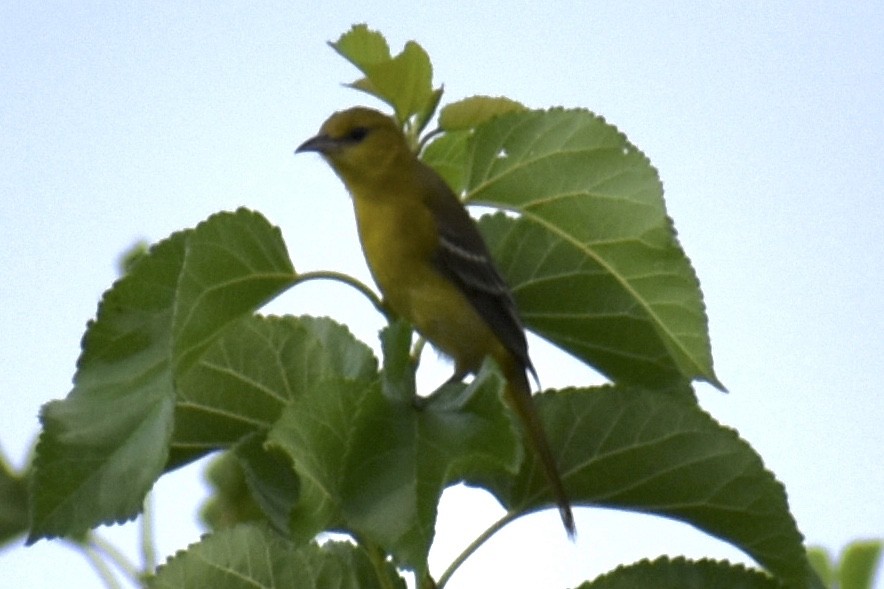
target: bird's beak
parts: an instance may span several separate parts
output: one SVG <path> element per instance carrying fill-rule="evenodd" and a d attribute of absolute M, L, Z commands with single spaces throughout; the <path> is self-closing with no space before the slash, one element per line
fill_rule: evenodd
<path fill-rule="evenodd" d="M 300 145 L 295 151 L 295 153 L 310 152 L 316 152 L 324 155 L 337 150 L 340 146 L 340 142 L 324 134 L 320 134 L 309 139 Z"/>

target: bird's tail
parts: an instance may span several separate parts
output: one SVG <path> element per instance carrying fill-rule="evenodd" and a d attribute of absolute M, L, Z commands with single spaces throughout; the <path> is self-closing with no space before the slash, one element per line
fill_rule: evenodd
<path fill-rule="evenodd" d="M 526 431 L 530 444 L 537 455 L 558 507 L 563 524 L 570 538 L 574 538 L 576 534 L 576 529 L 569 499 L 566 492 L 554 457 L 550 448 L 544 428 L 536 409 L 531 393 L 527 375 L 523 367 L 513 367 L 507 374 L 506 396 L 511 406 L 517 414 Z"/>

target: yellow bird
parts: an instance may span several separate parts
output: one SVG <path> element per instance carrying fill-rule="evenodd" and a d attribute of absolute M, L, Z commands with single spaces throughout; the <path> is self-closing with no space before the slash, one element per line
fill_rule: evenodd
<path fill-rule="evenodd" d="M 352 195 L 360 240 L 370 270 L 389 308 L 409 321 L 435 347 L 455 362 L 454 381 L 478 370 L 486 356 L 493 357 L 507 380 L 506 398 L 519 417 L 544 470 L 568 535 L 576 534 L 569 500 L 531 396 L 527 372 L 535 373 L 528 354 L 524 331 L 512 294 L 494 264 L 475 223 L 449 186 L 435 171 L 417 158 L 394 119 L 374 110 L 358 106 L 332 115 L 322 126 L 318 134 L 298 147 L 297 152 L 318 152 L 328 162 Z"/>

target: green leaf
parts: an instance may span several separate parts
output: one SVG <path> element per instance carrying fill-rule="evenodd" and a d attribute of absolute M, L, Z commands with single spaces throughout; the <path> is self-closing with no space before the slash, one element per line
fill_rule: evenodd
<path fill-rule="evenodd" d="M 246 438 L 233 449 L 240 463 L 251 496 L 260 507 L 262 512 L 277 532 L 288 535 L 289 526 L 292 510 L 298 499 L 300 483 L 287 456 L 278 451 L 266 448 L 266 437 L 262 435 L 253 435 Z"/>
<path fill-rule="evenodd" d="M 415 373 L 416 369 L 415 360 L 411 357 L 412 327 L 405 321 L 400 319 L 382 330 L 381 340 L 384 362 L 384 367 L 382 375 L 382 389 L 385 395 L 392 400 L 409 403 L 415 400 L 416 388 Z"/>
<path fill-rule="evenodd" d="M 0 548 L 6 543 L 27 531 L 28 525 L 28 504 L 27 477 L 25 473 L 14 473 L 10 467 L 4 455 L 0 454 Z"/>
<path fill-rule="evenodd" d="M 879 564 L 882 551 L 882 541 L 877 540 L 851 542 L 841 556 L 841 561 L 838 569 L 839 589 L 871 589 L 875 574 Z"/>
<path fill-rule="evenodd" d="M 428 144 L 421 155 L 422 160 L 436 170 L 443 178 L 456 195 L 463 195 L 466 189 L 466 163 L 468 143 L 472 134 L 467 131 L 457 131 L 443 134 Z"/>
<path fill-rule="evenodd" d="M 335 42 L 329 42 L 329 46 L 354 65 L 361 70 L 371 64 L 391 60 L 391 54 L 387 43 L 383 35 L 379 32 L 371 30 L 363 23 L 352 27 L 350 31 L 344 34 Z"/>
<path fill-rule="evenodd" d="M 515 295 L 527 327 L 590 364 L 617 382 L 667 387 L 681 380 L 699 378 L 720 387 L 713 370 L 705 310 L 697 278 L 677 239 L 664 205 L 659 177 L 644 155 L 612 126 L 586 110 L 552 110 L 514 113 L 495 118 L 477 128 L 472 140 L 467 175 L 468 202 L 496 206 L 519 214 L 518 222 L 498 216 L 483 221 L 481 227 Z"/>
<path fill-rule="evenodd" d="M 830 555 L 823 547 L 813 546 L 808 548 L 807 553 L 810 564 L 822 581 L 825 587 L 833 587 L 836 579 L 836 572 Z"/>
<path fill-rule="evenodd" d="M 152 589 L 201 589 L 209 586 L 215 589 L 286 589 L 297 588 L 374 589 L 405 588 L 404 581 L 389 563 L 381 565 L 379 570 L 365 551 L 349 543 L 329 542 L 320 547 L 314 543 L 297 546 L 285 540 L 264 526 L 242 525 L 209 536 L 179 553 L 159 569 L 146 585 Z"/>
<path fill-rule="evenodd" d="M 466 130 L 472 129 L 494 117 L 512 112 L 519 112 L 527 110 L 525 106 L 514 100 L 504 97 L 474 96 L 447 105 L 440 111 L 439 122 L 440 128 L 447 132 Z"/>
<path fill-rule="evenodd" d="M 424 105 L 420 112 L 416 113 L 416 118 L 412 133 L 416 138 L 432 118 L 436 111 L 445 90 L 441 87 L 433 90 L 428 101 Z"/>
<path fill-rule="evenodd" d="M 377 362 L 369 348 L 358 340 L 343 326 L 327 318 L 250 316 L 230 326 L 189 372 L 180 380 L 173 447 L 173 462 L 180 462 L 232 444 L 255 432 L 268 430 L 278 419 L 284 407 L 300 394 L 324 380 L 331 378 L 359 379 L 373 378 L 377 371 Z"/>
<path fill-rule="evenodd" d="M 623 566 L 592 581 L 581 584 L 577 589 L 634 589 L 638 587 L 652 587 L 656 589 L 706 589 L 711 587 L 733 589 L 777 589 L 782 586 L 778 581 L 760 572 L 729 563 L 708 560 L 692 561 L 681 558 L 672 559 L 661 557 L 652 562 L 645 560 L 627 566 Z"/>
<path fill-rule="evenodd" d="M 291 456 L 302 483 L 301 498 L 293 513 L 292 527 L 295 538 L 309 539 L 322 530 L 347 530 L 382 547 L 399 565 L 423 571 L 432 539 L 438 500 L 444 487 L 469 475 L 517 469 L 522 453 L 511 418 L 501 405 L 502 380 L 494 370 L 483 370 L 469 386 L 453 385 L 444 387 L 418 407 L 383 394 L 379 381 L 326 381 L 295 399 L 268 438 Z"/>
<path fill-rule="evenodd" d="M 176 398 L 175 384 L 206 385 L 186 372 L 231 324 L 270 298 L 295 279 L 277 228 L 271 227 L 260 215 L 241 209 L 235 213 L 218 213 L 194 229 L 173 235 L 144 254 L 104 296 L 96 320 L 88 325 L 73 389 L 66 399 L 45 405 L 40 416 L 44 427 L 38 444 L 32 493 L 31 542 L 43 536 L 78 535 L 100 523 L 121 522 L 134 517 L 140 510 L 144 496 L 167 464 Z M 179 399 L 178 417 L 193 409 L 187 390 Z M 181 461 L 179 454 L 194 454 L 193 446 L 180 445 L 170 464 Z M 212 428 L 200 432 L 203 437 L 214 439 L 224 437 Z M 194 430 L 184 427 L 177 432 L 187 443 Z"/>
<path fill-rule="evenodd" d="M 42 430 L 37 447 L 31 491 L 31 529 L 29 543 L 48 536 L 78 535 L 101 523 L 124 522 L 139 513 L 144 497 L 165 466 L 172 429 L 174 396 L 170 351 L 174 294 L 183 260 L 188 232 L 181 232 L 159 243 L 104 295 L 96 319 L 87 326 L 73 389 L 65 400 L 49 402 L 41 411 Z"/>
<path fill-rule="evenodd" d="M 558 457 L 564 485 L 575 504 L 625 509 L 668 517 L 688 523 L 743 550 L 773 574 L 796 586 L 803 586 L 812 577 L 799 531 L 790 513 L 784 488 L 764 466 L 759 456 L 735 432 L 717 423 L 686 395 L 664 394 L 656 390 L 608 388 L 578 389 L 544 393 L 535 397 L 554 454 Z M 553 501 L 533 453 L 528 453 L 515 482 L 498 479 L 492 490 L 510 512 L 523 512 L 553 506 Z"/>
<path fill-rule="evenodd" d="M 299 481 L 288 458 L 277 451 L 265 449 L 265 435 L 253 434 L 240 441 L 231 452 L 225 452 L 212 462 L 207 471 L 207 478 L 213 489 L 213 493 L 201 508 L 201 518 L 215 531 L 242 523 L 262 520 L 269 522 L 277 532 L 287 536 L 291 509 L 298 499 Z"/>
<path fill-rule="evenodd" d="M 134 268 L 137 263 L 149 252 L 150 244 L 145 240 L 139 240 L 131 245 L 127 250 L 122 253 L 118 259 L 117 265 L 120 275 L 124 275 Z"/>
<path fill-rule="evenodd" d="M 242 523 L 260 521 L 264 519 L 264 513 L 251 495 L 241 463 L 232 451 L 219 454 L 207 467 L 205 476 L 212 493 L 200 507 L 200 517 L 203 523 L 214 531 L 230 528 Z"/>
<path fill-rule="evenodd" d="M 198 225 L 188 236 L 185 259 L 178 284 L 175 305 L 173 356 L 176 377 L 181 377 L 197 360 L 214 341 L 220 331 L 232 322 L 255 310 L 293 284 L 296 278 L 279 229 L 273 226 L 260 214 L 242 208 L 233 213 L 223 212 L 214 215 Z"/>
<path fill-rule="evenodd" d="M 335 50 L 363 72 L 366 76 L 349 86 L 374 96 L 392 106 L 400 123 L 405 123 L 413 116 L 418 115 L 420 128 L 429 119 L 441 95 L 441 90 L 432 89 L 432 68 L 429 57 L 422 47 L 413 41 L 407 42 L 402 52 L 391 58 L 386 41 L 380 33 L 370 30 L 364 25 L 356 25 L 336 42 L 330 44 Z"/>

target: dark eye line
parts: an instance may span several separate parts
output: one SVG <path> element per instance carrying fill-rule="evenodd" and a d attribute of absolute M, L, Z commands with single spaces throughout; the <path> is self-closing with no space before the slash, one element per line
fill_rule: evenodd
<path fill-rule="evenodd" d="M 353 128 L 346 134 L 345 138 L 349 141 L 356 143 L 360 142 L 369 134 L 369 129 L 362 126 L 358 126 Z"/>

